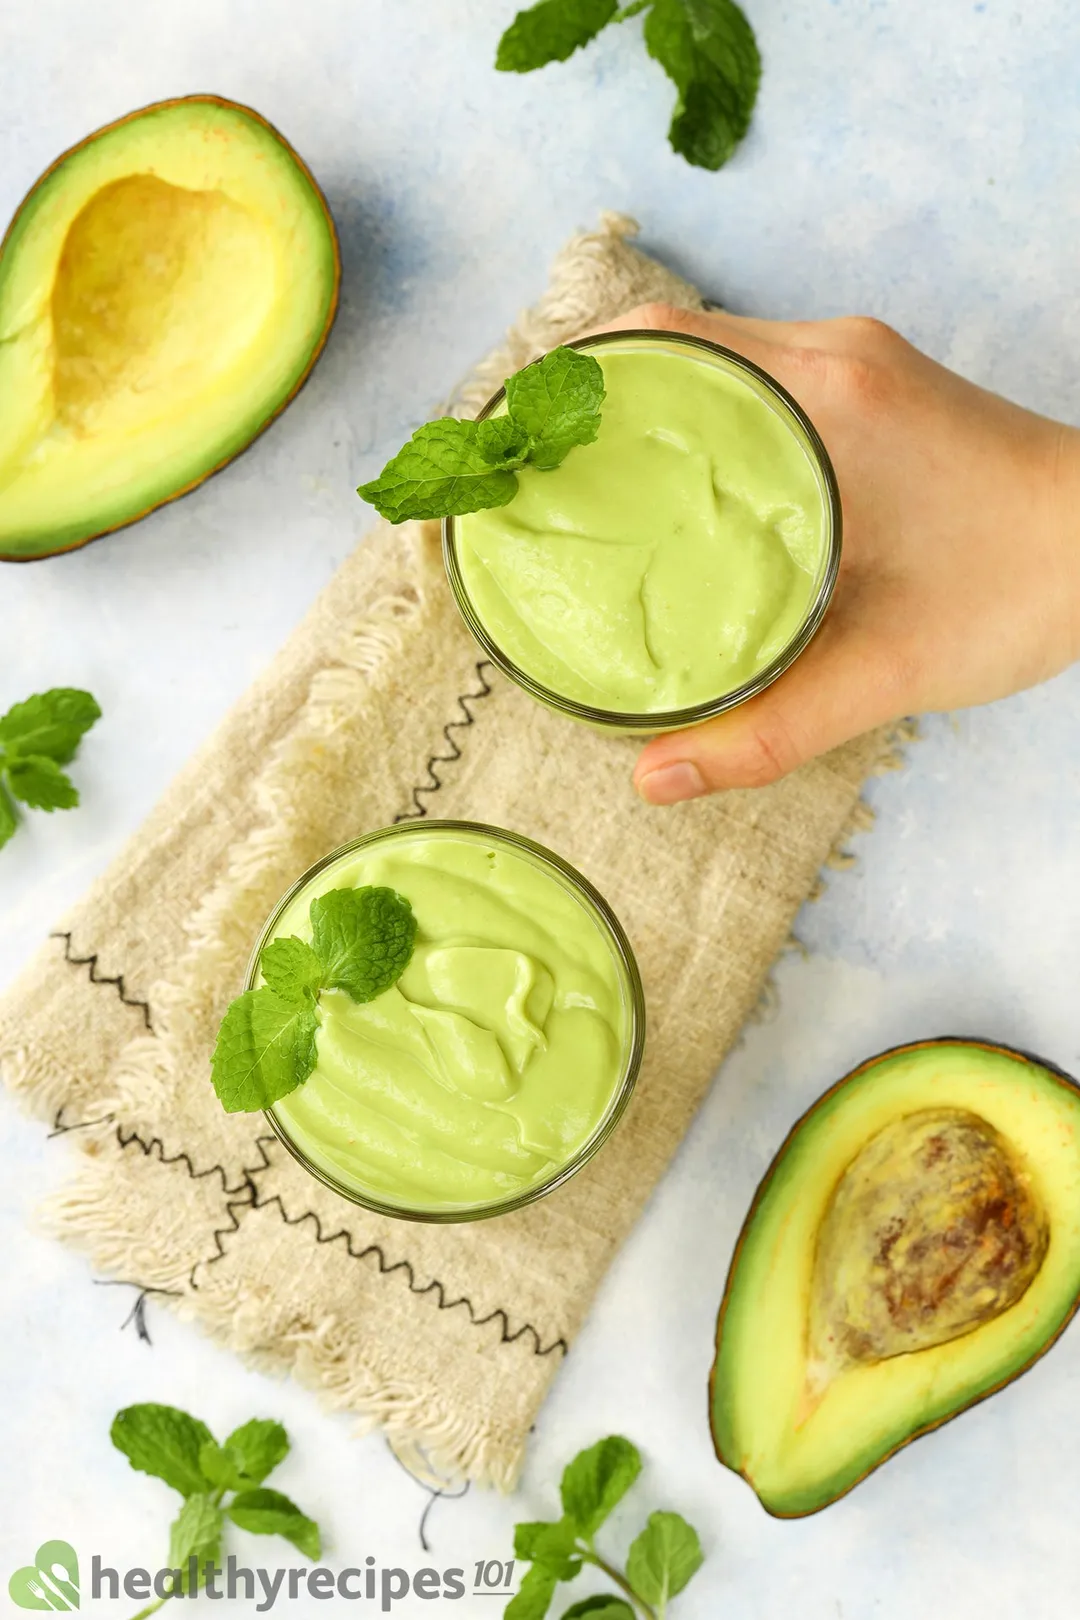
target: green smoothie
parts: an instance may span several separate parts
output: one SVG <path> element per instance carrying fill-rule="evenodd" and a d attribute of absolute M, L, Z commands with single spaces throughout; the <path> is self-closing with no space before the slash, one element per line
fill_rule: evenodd
<path fill-rule="evenodd" d="M 331 889 L 386 886 L 409 900 L 418 923 L 412 959 L 395 986 L 361 1005 L 340 990 L 320 993 L 316 1067 L 302 1085 L 272 1106 L 274 1122 L 301 1156 L 345 1191 L 401 1210 L 453 1214 L 515 1199 L 552 1180 L 594 1138 L 632 1078 L 640 1048 L 641 1012 L 619 942 L 601 911 L 545 858 L 487 829 L 431 826 L 394 830 L 328 863 L 288 901 L 264 943 L 293 934 L 310 942 L 309 903 Z"/>
<path fill-rule="evenodd" d="M 832 506 L 819 458 L 793 412 L 759 380 L 719 355 L 665 339 L 629 339 L 588 349 L 603 368 L 606 390 L 598 441 L 573 450 L 555 470 L 520 469 L 518 491 L 509 505 L 454 519 L 453 535 L 462 586 L 482 627 L 503 657 L 550 692 L 602 711 L 646 714 L 690 708 L 732 693 L 770 666 L 799 635 L 823 590 L 832 536 Z"/>

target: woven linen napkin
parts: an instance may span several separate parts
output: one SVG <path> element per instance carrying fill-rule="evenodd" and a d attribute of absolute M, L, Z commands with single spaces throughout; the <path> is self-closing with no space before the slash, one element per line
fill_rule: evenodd
<path fill-rule="evenodd" d="M 890 740 L 879 733 L 844 747 L 773 787 L 657 811 L 636 800 L 629 781 L 636 744 L 581 727 L 538 706 L 485 663 L 460 621 L 443 575 L 434 526 L 381 526 L 359 545 L 273 662 L 172 785 L 140 831 L 32 961 L 0 1006 L 0 1067 L 7 1081 L 81 1148 L 76 1172 L 52 1211 L 53 1224 L 106 1271 L 171 1294 L 177 1309 L 239 1352 L 297 1377 L 442 1471 L 509 1488 L 545 1391 L 581 1324 L 604 1270 L 673 1154 L 718 1066 L 755 1002 L 823 863 L 858 816 L 862 778 L 888 755 Z M 210 1087 L 208 1059 L 222 1012 L 241 987 L 252 942 L 277 898 L 309 864 L 337 845 L 395 819 L 431 815 L 489 821 L 537 838 L 576 865 L 607 897 L 629 932 L 642 972 L 650 1017 L 645 1061 L 629 1114 L 597 1159 L 557 1194 L 508 1217 L 448 1227 L 399 1222 L 360 1211 L 304 1173 L 256 1115 L 225 1116 Z M 547 294 L 463 388 L 453 409 L 470 414 L 508 374 L 566 337 L 648 299 L 702 307 L 697 291 L 630 245 L 633 222 L 612 214 L 562 251 Z"/>

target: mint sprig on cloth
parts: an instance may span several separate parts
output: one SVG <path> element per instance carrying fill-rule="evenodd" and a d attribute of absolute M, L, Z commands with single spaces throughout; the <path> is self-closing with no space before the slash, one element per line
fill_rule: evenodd
<path fill-rule="evenodd" d="M 90 693 L 77 689 L 57 688 L 40 693 L 12 706 L 0 719 L 0 848 L 11 838 L 19 822 L 15 802 L 49 812 L 77 807 L 80 793 L 62 768 L 73 759 L 83 735 L 101 717 L 101 709 Z"/>
<path fill-rule="evenodd" d="M 446 417 L 421 427 L 375 479 L 359 487 L 358 494 L 391 522 L 449 517 L 506 505 L 517 492 L 516 469 L 529 464 L 548 471 L 558 466 L 574 447 L 594 442 L 600 429 L 600 408 L 605 396 L 602 368 L 595 359 L 569 347 L 558 347 L 506 380 L 507 414 L 477 422 Z"/>
<path fill-rule="evenodd" d="M 370 1001 L 394 985 L 407 966 L 415 946 L 416 920 L 408 901 L 389 888 L 368 886 L 357 889 L 332 890 L 312 900 L 309 910 L 313 939 L 310 945 L 293 935 L 272 941 L 260 954 L 263 986 L 244 992 L 231 1003 L 221 1024 L 212 1059 L 212 1081 L 218 1097 L 227 1112 L 260 1111 L 295 1090 L 315 1068 L 319 991 L 340 988 L 359 1004 Z"/>

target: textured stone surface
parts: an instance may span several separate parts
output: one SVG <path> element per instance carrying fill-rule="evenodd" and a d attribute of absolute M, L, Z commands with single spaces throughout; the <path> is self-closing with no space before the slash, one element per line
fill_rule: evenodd
<path fill-rule="evenodd" d="M 1045 411 L 1080 420 L 1080 197 L 1074 183 L 1080 19 L 1062 0 L 943 8 L 928 0 L 847 5 L 747 0 L 767 61 L 755 131 L 732 166 L 716 177 L 686 169 L 664 146 L 670 91 L 627 27 L 568 64 L 523 80 L 490 72 L 495 37 L 514 0 L 158 0 L 154 3 L 8 0 L 0 17 L 0 219 L 58 151 L 105 121 L 162 96 L 209 89 L 253 103 L 295 142 L 325 186 L 343 230 L 344 305 L 332 346 L 301 399 L 245 457 L 193 496 L 79 555 L 0 573 L 0 704 L 57 682 L 89 685 L 108 711 L 76 766 L 85 806 L 72 816 L 38 817 L 0 857 L 0 981 L 7 982 L 40 936 L 139 822 L 166 782 L 273 650 L 365 526 L 352 486 L 369 475 L 545 282 L 548 260 L 573 229 L 616 207 L 642 219 L 644 243 L 741 311 L 790 315 L 871 311 L 970 376 Z M 557 1471 L 573 1449 L 614 1428 L 629 1431 L 650 1455 L 641 1507 L 678 1506 L 700 1526 L 710 1560 L 677 1606 L 678 1620 L 771 1620 L 796 1612 L 802 1620 L 972 1620 L 988 1611 L 1059 1620 L 1073 1600 L 1076 1567 L 1069 1505 L 1080 1489 L 1080 1331 L 1020 1383 L 896 1459 L 843 1502 L 801 1525 L 768 1520 L 744 1485 L 712 1463 L 703 1419 L 712 1321 L 732 1243 L 758 1176 L 795 1115 L 852 1063 L 895 1041 L 945 1031 L 999 1037 L 1078 1070 L 1079 670 L 1037 692 L 927 729 L 906 770 L 874 785 L 879 825 L 800 923 L 811 957 L 780 964 L 778 1012 L 749 1031 L 604 1290 L 543 1414 L 520 1498 L 438 1504 L 429 1522 L 432 1555 L 421 1554 L 414 1529 L 424 1498 L 374 1438 L 357 1443 L 301 1390 L 268 1383 L 150 1304 L 153 1350 L 117 1330 L 130 1305 L 124 1289 L 92 1287 L 84 1263 L 35 1231 L 33 1210 L 46 1186 L 62 1179 L 65 1150 L 0 1096 L 0 1226 L 6 1294 L 0 1376 L 14 1397 L 1 1476 L 15 1487 L 0 1538 L 0 1575 L 25 1562 L 48 1535 L 117 1564 L 156 1567 L 164 1555 L 169 1493 L 130 1472 L 106 1440 L 113 1411 L 139 1398 L 189 1404 L 221 1432 L 256 1411 L 283 1416 L 297 1445 L 280 1483 L 327 1526 L 329 1562 L 459 1566 L 507 1556 L 512 1519 L 552 1512 Z M 234 1534 L 247 1562 L 290 1562 L 286 1546 Z M 629 1509 L 611 1528 L 614 1548 L 632 1527 Z M 251 1613 L 224 1600 L 214 1613 Z"/>

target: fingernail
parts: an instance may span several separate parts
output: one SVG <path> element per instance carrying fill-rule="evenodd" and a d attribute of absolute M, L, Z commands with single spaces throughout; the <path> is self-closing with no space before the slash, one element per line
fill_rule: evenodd
<path fill-rule="evenodd" d="M 695 764 L 686 761 L 668 764 L 647 772 L 637 783 L 637 791 L 646 802 L 655 805 L 669 805 L 702 796 L 707 792 L 707 786 L 700 772 Z"/>

